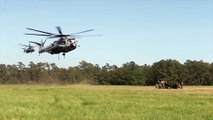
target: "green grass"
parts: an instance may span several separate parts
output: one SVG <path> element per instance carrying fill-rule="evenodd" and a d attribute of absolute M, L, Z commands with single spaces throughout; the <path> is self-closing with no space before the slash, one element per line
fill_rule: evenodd
<path fill-rule="evenodd" d="M 103 86 L 81 85 L 71 85 L 67 86 L 47 85 L 49 86 L 41 85 L 0 85 L 0 120 L 213 120 L 213 86 L 205 87 L 200 86 L 198 87 L 184 87 L 184 89 L 156 89 L 153 87 L 127 86 Z"/>

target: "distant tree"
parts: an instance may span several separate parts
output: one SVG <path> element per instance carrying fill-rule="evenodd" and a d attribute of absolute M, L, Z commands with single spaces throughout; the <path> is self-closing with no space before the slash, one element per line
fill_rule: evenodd
<path fill-rule="evenodd" d="M 0 64 L 0 83 L 7 83 L 5 82 L 9 79 L 8 76 L 9 78 L 8 73 L 7 66 L 4 64 Z"/>
<path fill-rule="evenodd" d="M 69 78 L 69 83 L 81 83 L 84 78 L 85 80 L 85 78 L 82 72 L 79 68 L 80 67 L 74 66 L 76 67 L 70 67 L 68 68 Z"/>
<path fill-rule="evenodd" d="M 186 83 L 192 85 L 212 85 L 213 83 L 211 69 L 211 65 L 208 63 L 206 63 L 202 61 L 194 61 L 188 60 L 183 64 L 185 65 L 188 72 L 188 75 Z"/>
<path fill-rule="evenodd" d="M 9 84 L 10 83 L 15 83 L 15 84 L 19 83 L 18 78 L 17 80 L 18 73 L 18 69 L 16 65 L 7 65 L 6 78 L 4 82 L 5 83 Z"/>
<path fill-rule="evenodd" d="M 79 62 L 79 65 L 77 66 L 66 68 L 60 68 L 54 63 L 46 63 L 40 62 L 35 64 L 31 61 L 28 65 L 24 65 L 22 62 L 18 62 L 17 65 L 10 65 L 0 64 L 0 83 L 4 84 L 33 83 L 67 83 L 71 84 L 76 83 L 101 84 L 122 85 L 154 85 L 157 81 L 164 80 L 171 82 L 180 82 L 184 81 L 184 84 L 191 85 L 213 85 L 213 63 L 208 63 L 201 61 L 194 61 L 188 60 L 183 64 L 182 64 L 175 60 L 167 59 L 169 60 L 161 60 L 156 62 L 152 65 L 146 65 L 140 66 L 133 61 L 128 62 L 123 64 L 120 68 L 115 65 L 111 65 L 108 63 L 101 67 L 97 64 L 87 63 L 89 62 L 83 61 Z"/>
<path fill-rule="evenodd" d="M 100 70 L 98 77 L 98 82 L 99 84 L 103 84 L 107 85 L 108 84 L 112 84 L 112 80 L 113 82 L 112 77 L 113 73 L 118 67 L 115 65 L 110 65 L 109 63 L 105 63 L 107 64 L 103 66 Z"/>
<path fill-rule="evenodd" d="M 156 82 L 158 81 L 165 80 L 169 82 L 178 82 L 185 81 L 186 71 L 183 65 L 177 61 L 175 60 L 167 59 L 169 60 L 162 60 L 153 64 L 151 70 L 150 78 L 149 79 Z"/>
<path fill-rule="evenodd" d="M 89 83 L 93 84 L 97 84 L 98 75 L 100 71 L 100 69 L 99 65 L 95 64 L 97 65 L 93 65 L 92 63 L 89 63 L 85 61 L 80 61 L 82 62 L 78 62 L 81 64 L 77 67 L 81 70 L 82 74 L 83 77 L 84 75 L 84 80 Z"/>
<path fill-rule="evenodd" d="M 145 81 L 144 80 L 143 71 L 141 67 L 134 62 L 132 61 L 130 62 L 128 62 L 124 64 L 123 65 L 121 68 L 118 68 L 113 71 L 111 75 L 111 79 L 110 83 L 112 84 L 119 85 L 144 85 Z"/>
<path fill-rule="evenodd" d="M 35 83 L 37 83 L 45 81 L 47 78 L 48 80 L 48 74 L 46 68 L 47 70 L 46 65 L 46 63 L 44 63 L 40 62 L 36 64 L 31 61 L 28 66 L 29 66 L 27 69 L 28 74 L 29 78 L 29 81 Z"/>
<path fill-rule="evenodd" d="M 152 66 L 146 64 L 142 66 L 141 66 L 143 70 L 144 77 L 145 85 L 155 85 L 156 81 L 157 80 L 153 78 L 152 73 L 153 75 L 152 70 Z"/>
<path fill-rule="evenodd" d="M 128 84 L 131 85 L 144 85 L 145 83 L 144 77 L 143 68 L 141 67 L 133 61 L 129 61 L 131 62 L 127 62 L 126 64 L 123 64 L 123 69 L 127 70 L 127 72 L 128 78 L 127 76 Z"/>
<path fill-rule="evenodd" d="M 21 62 L 18 62 L 17 66 L 18 70 L 17 73 L 18 71 L 16 78 L 17 76 L 17 78 L 20 84 L 21 83 L 27 83 L 29 79 L 28 77 L 27 70 L 26 66 Z"/>
<path fill-rule="evenodd" d="M 211 80 L 210 78 L 209 82 L 210 80 L 209 85 L 213 85 L 213 63 L 211 63 L 210 68 L 210 74 Z"/>
<path fill-rule="evenodd" d="M 60 68 L 58 68 L 58 66 L 54 63 L 50 63 L 49 67 L 50 71 L 50 73 L 49 74 L 53 82 L 54 80 L 55 83 L 60 82 L 59 74 L 62 72 L 60 72 Z"/>

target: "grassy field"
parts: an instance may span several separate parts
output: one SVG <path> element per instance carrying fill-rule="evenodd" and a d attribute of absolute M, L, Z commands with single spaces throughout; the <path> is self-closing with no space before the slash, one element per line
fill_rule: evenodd
<path fill-rule="evenodd" d="M 132 86 L 103 86 L 81 85 L 69 85 L 65 86 L 51 85 L 0 85 L 0 120 L 213 120 L 213 86 L 205 87 L 201 86 L 197 87 L 184 87 L 184 89 L 155 89 L 154 87 Z"/>

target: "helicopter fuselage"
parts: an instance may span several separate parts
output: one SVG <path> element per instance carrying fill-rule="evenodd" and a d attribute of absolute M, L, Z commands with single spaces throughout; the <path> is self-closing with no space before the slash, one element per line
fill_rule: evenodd
<path fill-rule="evenodd" d="M 36 50 L 32 49 L 28 48 L 29 49 L 25 49 L 24 52 L 29 53 L 31 53 L 35 51 Z"/>
<path fill-rule="evenodd" d="M 74 42 L 70 39 L 62 39 L 64 40 L 60 39 L 62 40 L 54 41 L 53 43 L 46 47 L 40 49 L 39 52 L 40 53 L 47 52 L 51 54 L 54 54 L 65 53 L 73 50 L 76 49 L 77 46 L 75 42 Z"/>
<path fill-rule="evenodd" d="M 23 45 L 29 47 L 27 48 L 21 48 L 23 49 L 25 53 L 31 53 L 35 51 L 34 47 L 25 45 Z"/>

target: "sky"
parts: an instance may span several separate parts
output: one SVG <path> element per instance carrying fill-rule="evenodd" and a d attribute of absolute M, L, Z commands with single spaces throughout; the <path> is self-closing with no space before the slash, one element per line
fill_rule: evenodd
<path fill-rule="evenodd" d="M 96 64 L 103 66 L 107 63 L 114 65 L 120 66 L 125 63 L 132 61 L 140 65 L 146 64 L 150 65 L 163 59 L 175 59 L 182 63 L 189 59 L 192 60 L 202 60 L 209 63 L 213 62 L 213 0 L 126 0 L 9 0 L 0 0 L 0 64 L 16 64 L 20 61 L 27 65 L 32 61 L 35 63 L 41 62 L 56 63 L 57 66 L 62 67 L 77 66 L 82 59 L 92 64 Z M 33 33 L 25 28 L 28 27 L 54 33 L 57 33 L 55 26 L 61 26 L 63 33 L 68 34 L 90 29 L 95 29 L 95 31 L 85 33 L 86 35 L 93 34 L 100 34 L 103 36 L 77 38 L 79 47 L 73 51 L 67 53 L 65 59 L 61 56 L 59 61 L 58 56 L 45 53 L 38 55 L 38 50 L 31 54 L 25 54 L 19 45 L 19 43 L 28 44 L 28 41 L 39 41 L 46 38 L 35 36 L 27 36 L 23 33 Z M 48 40 L 45 46 L 54 41 L 52 40 Z"/>

